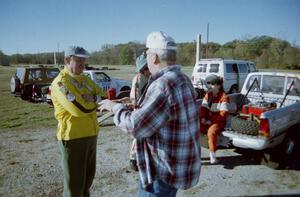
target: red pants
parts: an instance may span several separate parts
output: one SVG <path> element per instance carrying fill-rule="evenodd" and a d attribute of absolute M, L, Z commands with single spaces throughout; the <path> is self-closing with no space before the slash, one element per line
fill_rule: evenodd
<path fill-rule="evenodd" d="M 218 136 L 224 127 L 224 124 L 214 123 L 210 125 L 202 124 L 200 125 L 200 129 L 201 133 L 207 133 L 208 142 L 209 150 L 212 152 L 216 152 L 217 150 L 217 144 Z"/>

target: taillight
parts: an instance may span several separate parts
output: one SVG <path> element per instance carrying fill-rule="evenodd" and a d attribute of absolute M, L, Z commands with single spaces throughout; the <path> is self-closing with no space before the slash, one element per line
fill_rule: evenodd
<path fill-rule="evenodd" d="M 48 94 L 51 95 L 51 86 L 49 86 L 48 90 Z"/>
<path fill-rule="evenodd" d="M 270 133 L 270 130 L 269 123 L 268 119 L 260 119 L 260 125 L 259 134 L 265 137 L 268 137 Z"/>
<path fill-rule="evenodd" d="M 35 97 L 37 94 L 37 87 L 38 86 L 34 85 L 32 87 L 32 97 Z"/>

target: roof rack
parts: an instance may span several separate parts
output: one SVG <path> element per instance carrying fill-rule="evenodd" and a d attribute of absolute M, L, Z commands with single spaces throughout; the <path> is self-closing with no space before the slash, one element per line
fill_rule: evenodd
<path fill-rule="evenodd" d="M 209 61 L 214 60 L 224 60 L 224 58 L 207 58 L 203 59 L 200 59 L 200 61 L 203 60 Z"/>

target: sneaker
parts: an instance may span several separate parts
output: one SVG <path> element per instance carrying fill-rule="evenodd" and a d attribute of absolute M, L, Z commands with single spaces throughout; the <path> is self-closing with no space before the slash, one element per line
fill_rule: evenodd
<path fill-rule="evenodd" d="M 210 162 L 211 164 L 215 164 L 218 163 L 218 160 L 217 160 L 215 152 L 210 152 Z"/>
<path fill-rule="evenodd" d="M 132 170 L 137 171 L 138 171 L 137 162 L 136 160 L 130 160 L 130 166 Z"/>

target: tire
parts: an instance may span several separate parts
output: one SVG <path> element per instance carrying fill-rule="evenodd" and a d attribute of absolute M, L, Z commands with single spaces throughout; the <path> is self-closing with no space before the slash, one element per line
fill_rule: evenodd
<path fill-rule="evenodd" d="M 298 154 L 299 156 L 300 151 L 299 144 L 300 140 L 299 125 L 296 125 L 287 130 L 289 130 L 290 131 L 285 138 L 283 142 L 274 148 L 264 151 L 261 160 L 261 164 L 271 168 L 274 169 L 286 169 L 286 168 L 299 170 L 300 166 L 300 160 Z"/>
<path fill-rule="evenodd" d="M 16 77 L 15 76 L 11 78 L 10 85 L 11 93 L 13 93 L 13 94 L 17 92 L 19 89 L 20 84 L 20 80 Z"/>
<path fill-rule="evenodd" d="M 238 93 L 239 92 L 238 89 L 237 85 L 232 85 L 234 86 L 231 86 L 229 93 L 229 94 Z"/>
<path fill-rule="evenodd" d="M 261 155 L 261 159 L 260 164 L 268 167 L 272 169 L 284 169 L 286 165 L 285 164 L 286 159 L 284 153 L 283 155 L 282 151 L 278 152 L 278 148 L 277 148 L 273 150 L 269 150 L 268 152 L 262 152 Z"/>
<path fill-rule="evenodd" d="M 255 136 L 258 135 L 259 127 L 259 123 L 256 121 L 251 121 L 243 119 L 239 116 L 233 116 L 231 119 L 231 126 L 236 132 L 244 134 L 251 135 Z"/>

